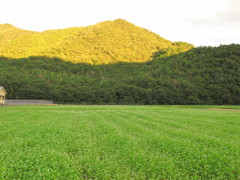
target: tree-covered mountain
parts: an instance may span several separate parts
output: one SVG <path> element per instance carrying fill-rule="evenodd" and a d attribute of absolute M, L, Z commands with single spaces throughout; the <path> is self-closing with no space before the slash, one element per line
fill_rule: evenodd
<path fill-rule="evenodd" d="M 0 25 L 0 85 L 5 87 L 8 92 L 7 99 L 50 99 L 60 103 L 108 104 L 240 104 L 240 45 L 236 44 L 213 47 L 201 47 L 195 48 L 190 44 L 183 42 L 171 42 L 145 29 L 136 26 L 122 19 L 108 21 L 85 27 L 76 27 L 59 30 L 50 30 L 42 32 L 38 32 L 23 30 L 8 24 Z"/>
<path fill-rule="evenodd" d="M 122 19 L 120 19 L 113 21 L 107 21 L 86 27 L 76 27 L 58 30 L 50 30 L 42 32 L 38 32 L 23 30 L 15 27 L 9 24 L 0 25 L 0 56 L 10 58 L 27 58 L 31 56 L 46 56 L 51 58 L 56 57 L 69 62 L 78 63 L 82 62 L 92 64 L 109 64 L 121 62 L 145 62 L 151 60 L 153 54 L 160 51 L 169 52 L 167 55 L 175 54 L 186 51 L 193 48 L 193 45 L 187 43 L 175 42 L 175 43 L 165 39 L 150 31 L 136 26 Z"/>
<path fill-rule="evenodd" d="M 224 45 L 217 47 L 202 47 L 194 48 L 186 52 L 181 53 L 181 48 L 172 49 L 168 48 L 161 50 L 152 54 L 153 60 L 143 63 L 122 63 L 103 65 L 92 65 L 84 63 L 74 63 L 63 61 L 57 58 L 41 57 L 37 56 L 33 57 L 17 59 L 5 58 L 0 58 L 0 85 L 4 86 L 8 93 L 7 99 L 51 99 L 55 102 L 64 103 L 105 104 L 240 104 L 240 45 L 236 44 L 231 45 Z M 180 47 L 182 43 L 175 43 Z"/>

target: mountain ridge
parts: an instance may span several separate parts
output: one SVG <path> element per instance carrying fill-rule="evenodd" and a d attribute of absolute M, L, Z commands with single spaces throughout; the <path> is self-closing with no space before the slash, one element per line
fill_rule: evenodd
<path fill-rule="evenodd" d="M 57 57 L 70 62 L 77 63 L 82 62 L 90 64 L 109 64 L 121 62 L 145 62 L 151 60 L 154 53 L 160 50 L 173 49 L 179 49 L 179 46 L 172 42 L 163 38 L 160 36 L 146 29 L 137 26 L 123 19 L 119 19 L 112 21 L 106 21 L 98 23 L 97 24 L 84 27 L 75 27 L 56 30 L 48 30 L 40 32 L 24 30 L 20 29 L 8 24 L 0 25 L 0 37 L 3 41 L 0 44 L 0 56 L 3 56 L 11 58 L 26 58 L 30 56 L 40 56 Z M 186 43 L 181 43 L 181 53 L 194 47 L 193 45 Z M 7 28 L 10 32 L 5 32 Z"/>

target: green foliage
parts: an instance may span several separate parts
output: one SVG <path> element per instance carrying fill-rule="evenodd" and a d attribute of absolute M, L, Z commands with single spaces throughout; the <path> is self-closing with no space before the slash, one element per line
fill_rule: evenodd
<path fill-rule="evenodd" d="M 7 24 L 3 25 L 0 25 L 0 56 L 4 56 L 10 58 L 27 58 L 30 56 L 38 56 L 57 57 L 70 62 L 77 63 L 82 62 L 92 64 L 107 64 L 121 62 L 145 62 L 150 60 L 153 53 L 160 50 L 173 48 L 181 52 L 191 49 L 193 46 L 186 43 L 172 43 L 149 31 L 136 26 L 122 19 L 119 19 L 114 21 L 107 21 L 91 26 L 79 28 L 70 28 L 59 30 L 54 30 L 39 32 L 28 31 L 19 29 Z"/>
<path fill-rule="evenodd" d="M 20 59 L 16 59 L 0 58 L 0 83 L 8 92 L 8 99 L 50 99 L 57 103 L 97 104 L 240 104 L 240 68 L 240 45 L 233 44 L 228 46 L 210 47 L 202 47 L 193 49 L 184 53 L 168 57 L 156 58 L 152 61 L 144 63 L 123 63 L 104 65 L 92 65 L 81 63 L 74 64 L 57 58 L 39 57 L 32 57 Z"/>
<path fill-rule="evenodd" d="M 206 110 L 207 106 L 201 106 L 202 109 L 191 109 L 191 107 L 151 106 L 24 106 L 20 107 L 0 107 L 0 179 L 238 179 L 240 175 L 240 148 L 239 143 L 240 133 L 239 112 L 217 111 Z"/>
<path fill-rule="evenodd" d="M 114 21 L 107 21 L 91 26 L 79 28 L 71 28 L 38 32 L 22 30 L 8 24 L 0 25 L 0 67 L 0 84 L 8 90 L 8 99 L 51 99 L 56 102 L 63 103 L 104 104 L 240 104 L 240 69 L 240 45 L 234 44 L 227 46 L 194 48 L 191 44 L 180 42 L 171 42 L 145 29 L 140 28 L 124 20 L 119 19 Z"/>
<path fill-rule="evenodd" d="M 176 55 L 187 51 L 194 48 L 194 46 L 190 44 L 183 42 L 174 42 L 172 47 L 165 48 L 154 53 L 153 55 L 153 59 L 165 57 Z"/>

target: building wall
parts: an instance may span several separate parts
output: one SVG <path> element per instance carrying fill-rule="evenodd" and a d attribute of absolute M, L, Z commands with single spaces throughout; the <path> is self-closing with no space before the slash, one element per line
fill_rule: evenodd
<path fill-rule="evenodd" d="M 4 104 L 5 102 L 5 96 L 0 95 L 0 104 Z"/>
<path fill-rule="evenodd" d="M 1 89 L 0 91 L 0 104 L 4 104 L 5 102 L 5 94 Z"/>

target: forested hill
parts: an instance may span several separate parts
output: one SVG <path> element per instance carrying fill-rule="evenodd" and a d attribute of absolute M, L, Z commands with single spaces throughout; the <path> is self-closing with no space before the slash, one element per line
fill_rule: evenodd
<path fill-rule="evenodd" d="M 150 31 L 136 26 L 122 19 L 119 19 L 114 21 L 108 21 L 85 27 L 76 27 L 57 30 L 50 30 L 42 32 L 38 32 L 23 30 L 15 27 L 9 24 L 0 25 L 0 56 L 10 58 L 27 58 L 30 56 L 39 56 L 56 57 L 66 61 L 77 63 L 82 62 L 92 64 L 111 64 L 121 62 L 145 62 L 151 60 L 152 55 L 156 52 L 162 50 L 168 51 L 169 50 L 174 53 L 184 52 L 194 47 L 191 44 L 178 42 L 174 43 L 159 36 Z"/>
<path fill-rule="evenodd" d="M 240 45 L 233 44 L 231 45 L 224 45 L 217 47 L 201 47 L 192 49 L 186 52 L 170 56 L 172 54 L 176 54 L 170 49 L 162 50 L 154 54 L 152 61 L 141 63 L 123 63 L 103 65 L 91 65 L 83 63 L 70 63 L 57 58 L 37 57 L 33 57 L 20 59 L 0 58 L 0 85 L 4 86 L 8 93 L 7 99 L 51 99 L 55 102 L 64 103 L 105 104 L 240 104 Z"/>

